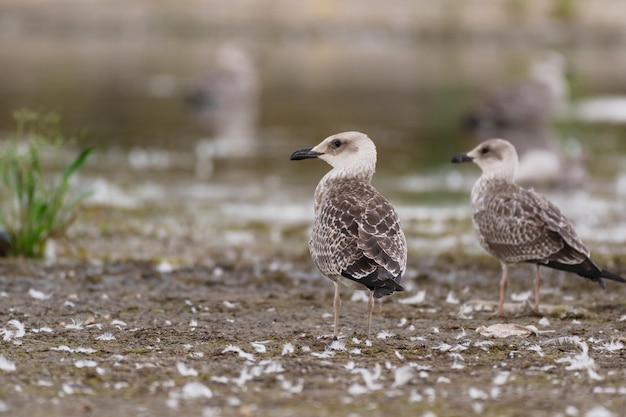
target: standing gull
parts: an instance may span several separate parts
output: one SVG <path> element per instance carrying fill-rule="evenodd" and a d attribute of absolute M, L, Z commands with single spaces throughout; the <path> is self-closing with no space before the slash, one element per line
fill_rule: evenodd
<path fill-rule="evenodd" d="M 314 222 L 309 243 L 310 254 L 320 271 L 335 283 L 334 304 L 334 337 L 338 337 L 338 318 L 340 306 L 339 284 L 351 288 L 369 291 L 367 335 L 370 331 L 374 299 L 389 295 L 396 291 L 402 291 L 401 278 L 406 269 L 407 253 L 406 242 L 397 214 L 392 206 L 371 184 L 377 157 L 376 147 L 367 135 L 359 132 L 345 132 L 328 137 L 315 147 L 297 150 L 291 155 L 290 160 L 321 158 L 333 167 L 320 181 L 314 192 Z"/>
<path fill-rule="evenodd" d="M 546 266 L 554 269 L 572 272 L 597 283 L 604 289 L 603 278 L 620 282 L 626 282 L 624 278 L 599 268 L 589 257 L 589 251 L 583 244 L 570 223 L 556 206 L 542 196 L 531 190 L 523 188 L 513 182 L 518 164 L 517 152 L 512 144 L 502 139 L 492 139 L 482 143 L 470 152 L 453 156 L 452 163 L 473 161 L 481 168 L 482 174 L 473 187 L 471 193 L 472 219 L 474 228 L 478 241 L 485 250 L 499 259 L 502 266 L 502 276 L 500 282 L 500 292 L 497 316 L 502 314 L 508 275 L 508 264 L 526 262 L 536 264 L 534 309 L 538 312 L 539 304 L 539 291 L 542 279 L 540 266 Z"/>

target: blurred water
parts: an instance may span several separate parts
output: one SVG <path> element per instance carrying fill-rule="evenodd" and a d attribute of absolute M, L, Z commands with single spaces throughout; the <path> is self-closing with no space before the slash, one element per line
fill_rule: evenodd
<path fill-rule="evenodd" d="M 289 153 L 298 148 L 315 145 L 326 136 L 346 129 L 368 132 L 379 148 L 379 163 L 375 184 L 399 209 L 413 250 L 438 252 L 463 247 L 475 248 L 469 225 L 469 191 L 479 169 L 449 165 L 450 156 L 475 145 L 459 131 L 460 115 L 486 91 L 520 76 L 524 64 L 543 45 L 446 42 L 441 40 L 412 40 L 372 36 L 353 42 L 311 37 L 274 43 L 255 42 L 249 45 L 258 62 L 262 83 L 260 118 L 255 150 L 244 158 L 228 158 L 215 161 L 209 180 L 195 178 L 196 143 L 211 134 L 199 124 L 183 101 L 189 83 L 213 63 L 213 55 L 219 43 L 211 38 L 58 38 L 31 35 L 18 41 L 0 37 L 0 61 L 3 67 L 0 82 L 0 131 L 12 130 L 11 111 L 21 107 L 59 111 L 64 117 L 64 126 L 71 131 L 84 131 L 82 142 L 97 145 L 100 151 L 82 179 L 95 186 L 94 202 L 135 208 L 147 204 L 180 204 L 204 209 L 211 227 L 230 236 L 233 244 L 247 244 L 258 233 L 266 233 L 273 242 L 289 241 L 285 236 L 292 228 L 305 229 L 312 219 L 312 190 L 328 167 L 319 161 L 289 162 Z M 623 126 L 561 122 L 556 125 L 559 141 L 580 145 L 588 157 L 589 177 L 580 188 L 547 191 L 578 227 L 583 238 L 606 246 L 608 252 L 624 251 L 626 236 L 626 186 L 626 130 Z M 623 67 L 608 67 L 605 63 L 626 53 L 618 45 L 601 48 L 590 46 L 560 48 L 572 63 L 574 96 L 626 92 Z M 262 223 L 268 230 L 249 232 Z"/>

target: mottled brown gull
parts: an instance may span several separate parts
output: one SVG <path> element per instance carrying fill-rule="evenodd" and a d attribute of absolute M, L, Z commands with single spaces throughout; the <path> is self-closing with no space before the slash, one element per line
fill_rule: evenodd
<path fill-rule="evenodd" d="M 369 337 L 374 300 L 397 291 L 402 291 L 401 278 L 406 268 L 407 253 L 406 242 L 397 214 L 392 206 L 371 184 L 377 157 L 376 147 L 367 135 L 359 132 L 345 132 L 328 137 L 315 147 L 297 150 L 291 156 L 291 160 L 314 158 L 322 159 L 333 167 L 320 181 L 314 192 L 314 222 L 309 242 L 309 247 L 313 260 L 322 273 L 335 283 L 334 307 L 334 337 L 338 337 L 338 318 L 340 306 L 339 283 L 352 289 L 369 290 L 367 333 Z"/>
<path fill-rule="evenodd" d="M 471 193 L 472 219 L 474 228 L 478 241 L 485 250 L 499 259 L 502 266 L 502 276 L 500 282 L 500 294 L 497 314 L 502 315 L 508 276 L 508 264 L 526 262 L 536 264 L 534 309 L 538 312 L 539 304 L 539 292 L 542 279 L 540 265 L 556 269 L 575 273 L 598 284 L 604 289 L 603 278 L 620 282 L 626 282 L 624 278 L 599 268 L 589 257 L 589 252 L 569 222 L 555 205 L 531 189 L 526 189 L 514 183 L 514 179 L 518 164 L 517 152 L 512 144 L 502 139 L 492 139 L 482 143 L 470 152 L 453 156 L 452 163 L 473 161 L 481 168 L 482 174 L 473 187 Z"/>

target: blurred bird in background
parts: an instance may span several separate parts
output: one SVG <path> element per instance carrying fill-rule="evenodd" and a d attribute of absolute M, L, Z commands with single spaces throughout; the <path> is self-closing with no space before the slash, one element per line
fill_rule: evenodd
<path fill-rule="evenodd" d="M 492 92 L 466 114 L 462 121 L 462 128 L 478 141 L 494 138 L 502 138 L 514 144 L 519 153 L 520 163 L 517 179 L 521 184 L 544 185 L 573 185 L 581 183 L 585 177 L 584 157 L 579 149 L 571 155 L 566 154 L 563 150 L 552 125 L 555 119 L 564 112 L 568 103 L 569 90 L 566 78 L 567 63 L 564 57 L 557 52 L 549 51 L 537 55 L 532 61 L 527 79 L 514 84 L 503 87 Z"/>
<path fill-rule="evenodd" d="M 186 99 L 200 125 L 211 134 L 211 138 L 199 140 L 196 144 L 196 173 L 199 178 L 207 178 L 212 173 L 213 158 L 241 157 L 252 154 L 254 149 L 259 115 L 260 83 L 259 71 L 252 55 L 242 47 L 229 42 L 219 46 L 216 52 L 215 61 L 204 76 L 195 81 L 188 92 Z"/>

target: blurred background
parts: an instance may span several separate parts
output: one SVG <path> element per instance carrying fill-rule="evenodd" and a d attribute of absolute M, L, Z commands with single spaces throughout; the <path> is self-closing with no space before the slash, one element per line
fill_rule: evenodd
<path fill-rule="evenodd" d="M 398 206 L 415 248 L 457 248 L 472 245 L 468 193 L 479 169 L 449 165 L 452 154 L 473 148 L 481 137 L 503 136 L 515 142 L 520 154 L 539 149 L 529 166 L 529 184 L 544 187 L 578 224 L 582 237 L 600 242 L 612 251 L 622 251 L 626 237 L 626 5 L 622 0 L 396 0 L 385 2 L 370 0 L 160 0 L 4 0 L 0 6 L 0 137 L 14 129 L 13 111 L 23 107 L 62 114 L 64 130 L 79 133 L 79 145 L 97 145 L 98 153 L 85 173 L 94 190 L 94 203 L 134 207 L 161 204 L 202 207 L 214 216 L 209 225 L 235 244 L 260 240 L 283 241 L 312 219 L 312 189 L 328 167 L 319 161 L 289 162 L 291 151 L 316 144 L 331 134 L 347 130 L 366 131 L 379 147 L 379 162 L 375 185 Z M 547 54 L 562 61 L 557 72 L 543 79 L 533 68 Z"/>

